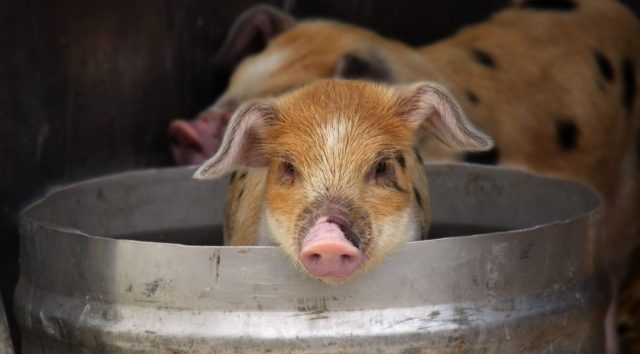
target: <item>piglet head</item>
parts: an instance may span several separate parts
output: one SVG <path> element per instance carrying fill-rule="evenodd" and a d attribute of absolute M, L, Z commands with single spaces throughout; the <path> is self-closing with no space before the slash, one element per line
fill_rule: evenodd
<path fill-rule="evenodd" d="M 422 164 L 413 151 L 413 143 L 418 131 L 424 129 L 431 131 L 449 144 L 464 150 L 483 150 L 491 147 L 490 139 L 475 129 L 464 117 L 460 108 L 444 88 L 430 83 L 394 88 L 363 82 L 340 80 L 323 80 L 275 99 L 251 103 L 241 107 L 231 120 L 218 152 L 198 169 L 195 178 L 215 178 L 238 167 L 261 170 L 265 174 L 264 202 L 261 231 L 278 243 L 293 262 L 313 277 L 329 283 L 342 282 L 371 268 L 403 241 L 416 240 L 426 236 L 429 223 L 430 209 L 426 178 Z"/>

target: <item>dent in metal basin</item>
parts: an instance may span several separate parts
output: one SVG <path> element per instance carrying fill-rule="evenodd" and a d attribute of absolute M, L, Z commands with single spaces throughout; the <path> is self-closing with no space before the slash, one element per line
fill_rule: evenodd
<path fill-rule="evenodd" d="M 29 353 L 131 352 L 136 353 L 289 352 L 561 353 L 601 353 L 603 349 L 603 318 L 607 303 L 607 283 L 597 250 L 600 234 L 599 200 L 591 191 L 577 184 L 501 169 L 464 165 L 438 165 L 428 167 L 435 224 L 472 226 L 488 230 L 510 230 L 466 237 L 449 237 L 405 244 L 369 273 L 341 286 L 330 286 L 309 278 L 292 266 L 279 249 L 271 247 L 228 247 L 193 245 L 217 243 L 199 235 L 198 243 L 176 230 L 210 229 L 222 221 L 225 182 L 203 182 L 190 179 L 191 169 L 173 169 L 132 172 L 89 181 L 55 191 L 25 210 L 21 218 L 21 273 L 16 295 L 17 313 L 23 336 L 23 348 Z M 160 235 L 171 229 L 171 240 L 182 244 L 117 239 L 125 235 Z"/>

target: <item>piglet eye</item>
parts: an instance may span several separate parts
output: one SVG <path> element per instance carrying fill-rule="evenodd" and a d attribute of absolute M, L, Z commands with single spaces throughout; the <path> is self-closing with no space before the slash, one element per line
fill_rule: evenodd
<path fill-rule="evenodd" d="M 293 176 L 295 173 L 295 169 L 293 165 L 289 162 L 284 162 L 283 165 L 283 171 L 286 175 L 291 176 Z"/>
<path fill-rule="evenodd" d="M 387 164 L 385 161 L 381 161 L 376 164 L 375 171 L 376 177 L 380 177 L 386 174 L 388 167 L 387 168 Z"/>
<path fill-rule="evenodd" d="M 280 169 L 279 174 L 278 172 L 280 182 L 284 185 L 289 185 L 293 184 L 294 181 L 296 176 L 296 170 L 292 163 L 285 161 L 280 165 Z"/>

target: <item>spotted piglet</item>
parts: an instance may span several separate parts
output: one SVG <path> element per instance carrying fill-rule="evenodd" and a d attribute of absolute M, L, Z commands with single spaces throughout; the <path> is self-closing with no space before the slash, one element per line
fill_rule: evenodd
<path fill-rule="evenodd" d="M 176 120 L 172 123 L 173 149 L 177 161 L 189 164 L 200 163 L 216 151 L 229 116 L 245 100 L 278 95 L 321 78 L 336 77 L 376 81 L 391 84 L 404 84 L 420 80 L 435 81 L 446 87 L 462 106 L 473 124 L 490 135 L 496 142 L 494 149 L 479 153 L 463 153 L 450 149 L 429 134 L 420 134 L 418 146 L 431 161 L 461 161 L 500 165 L 567 178 L 585 183 L 597 190 L 606 202 L 608 227 L 604 243 L 604 254 L 607 266 L 614 276 L 620 276 L 629 252 L 640 239 L 640 222 L 636 221 L 640 208 L 640 100 L 637 96 L 640 71 L 640 22 L 624 5 L 616 1 L 581 0 L 524 0 L 495 14 L 485 21 L 464 28 L 450 37 L 426 46 L 415 48 L 359 27 L 328 20 L 297 21 L 286 13 L 264 6 L 253 8 L 238 19 L 216 59 L 217 63 L 235 67 L 227 91 L 195 121 Z M 265 47 L 256 52 L 254 44 L 265 39 Z"/>
<path fill-rule="evenodd" d="M 311 276 L 327 282 L 340 282 L 369 269 L 402 242 L 425 238 L 429 228 L 430 204 L 425 173 L 422 162 L 414 149 L 415 134 L 422 129 L 433 131 L 450 145 L 465 151 L 481 151 L 491 148 L 492 140 L 471 125 L 456 102 L 443 87 L 430 83 L 421 83 L 395 88 L 391 88 L 372 83 L 343 80 L 323 80 L 277 98 L 250 103 L 243 106 L 232 117 L 218 152 L 197 170 L 195 178 L 213 179 L 231 171 L 230 187 L 226 203 L 225 230 L 225 245 L 279 245 L 291 259 Z"/>

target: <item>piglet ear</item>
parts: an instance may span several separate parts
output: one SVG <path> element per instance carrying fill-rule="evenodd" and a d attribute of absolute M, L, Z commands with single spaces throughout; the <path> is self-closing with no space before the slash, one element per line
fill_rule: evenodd
<path fill-rule="evenodd" d="M 449 92 L 442 86 L 434 83 L 423 82 L 398 88 L 397 114 L 406 117 L 410 125 L 416 129 L 427 129 L 446 145 L 458 150 L 469 151 L 480 151 L 489 150 L 493 145 L 492 139 L 473 126 L 464 114 L 462 109 Z"/>
<path fill-rule="evenodd" d="M 274 121 L 277 115 L 276 109 L 271 105 L 267 103 L 256 103 L 247 104 L 240 108 L 232 117 L 227 127 L 220 147 L 217 152 L 198 169 L 194 174 L 194 178 L 201 179 L 214 179 L 238 167 L 261 167 L 267 165 L 267 160 L 260 146 L 260 140 L 264 136 L 264 132 L 268 125 Z"/>
<path fill-rule="evenodd" d="M 293 26 L 297 22 L 294 18 L 288 14 L 276 8 L 266 5 L 257 5 L 240 14 L 231 27 L 227 36 L 223 44 L 215 56 L 213 60 L 214 65 L 231 69 L 246 57 L 264 49 L 271 38 L 283 32 Z"/>

